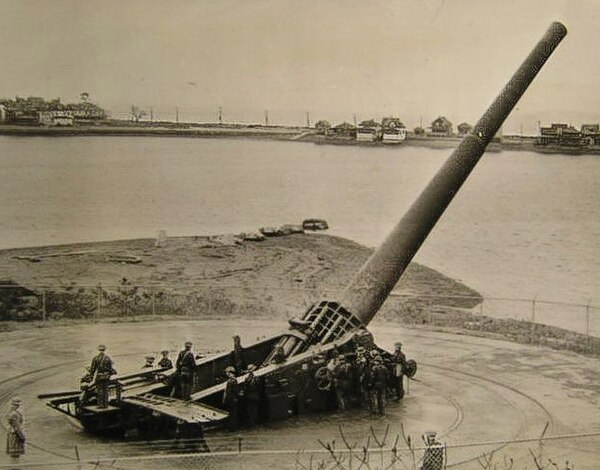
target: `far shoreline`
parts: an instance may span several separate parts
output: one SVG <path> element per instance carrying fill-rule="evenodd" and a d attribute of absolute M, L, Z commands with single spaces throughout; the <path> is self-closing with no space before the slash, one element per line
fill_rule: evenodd
<path fill-rule="evenodd" d="M 176 123 L 152 123 L 146 122 L 135 124 L 126 121 L 120 122 L 114 121 L 108 124 L 88 125 L 78 125 L 71 127 L 55 127 L 8 125 L 0 125 L 0 136 L 25 137 L 88 137 L 92 136 L 115 137 L 173 137 L 196 138 L 238 138 L 300 142 L 327 145 L 357 146 L 395 149 L 405 147 L 424 147 L 434 149 L 455 149 L 462 140 L 462 136 L 417 136 L 410 132 L 406 141 L 398 144 L 392 144 L 380 142 L 357 142 L 354 138 L 342 135 L 332 136 L 321 135 L 313 128 L 295 126 L 246 124 Z M 552 154 L 570 156 L 600 155 L 600 148 L 579 148 L 536 145 L 536 137 L 510 135 L 502 138 L 500 142 L 491 142 L 486 149 L 486 152 L 521 151 L 552 155 Z"/>

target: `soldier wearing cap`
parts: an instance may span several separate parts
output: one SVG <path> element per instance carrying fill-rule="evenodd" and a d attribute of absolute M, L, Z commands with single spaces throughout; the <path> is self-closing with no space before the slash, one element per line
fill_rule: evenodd
<path fill-rule="evenodd" d="M 169 357 L 169 351 L 167 350 L 162 350 L 161 352 L 161 356 L 162 356 L 159 362 L 158 361 L 158 366 L 162 369 L 169 369 L 173 368 L 173 364 Z"/>
<path fill-rule="evenodd" d="M 108 408 L 109 394 L 108 389 L 110 382 L 110 377 L 118 372 L 114 371 L 112 359 L 105 353 L 106 349 L 106 346 L 101 344 L 98 347 L 99 354 L 92 359 L 90 370 L 90 374 L 93 378 L 93 382 L 96 388 L 98 405 L 99 408 Z"/>
<path fill-rule="evenodd" d="M 253 427 L 258 421 L 259 406 L 262 390 L 262 382 L 261 378 L 254 375 L 256 368 L 255 364 L 249 364 L 247 368 L 247 376 L 242 385 L 242 388 L 246 403 L 247 416 L 248 420 L 248 426 Z"/>
<path fill-rule="evenodd" d="M 194 354 L 192 350 L 193 343 L 187 340 L 184 344 L 184 349 L 180 351 L 176 362 L 176 374 L 178 379 L 179 389 L 179 397 L 185 400 L 190 400 L 194 382 L 195 368 L 196 364 Z"/>
<path fill-rule="evenodd" d="M 229 412 L 228 423 L 228 428 L 232 431 L 238 429 L 238 412 L 240 392 L 240 388 L 235 375 L 235 368 L 229 365 L 225 370 L 227 378 L 226 386 L 223 397 L 223 402 L 225 409 Z"/>
<path fill-rule="evenodd" d="M 24 429 L 24 418 L 22 410 L 22 403 L 21 399 L 16 397 L 11 399 L 10 404 L 10 408 L 5 416 L 7 424 L 7 439 L 6 452 L 13 464 L 17 462 L 21 455 L 25 455 L 25 447 L 27 439 Z"/>
<path fill-rule="evenodd" d="M 388 378 L 388 371 L 379 355 L 374 356 L 369 378 L 371 413 L 374 414 L 385 415 L 385 397 Z"/>
<path fill-rule="evenodd" d="M 420 470 L 442 470 L 444 467 L 444 462 L 446 459 L 446 448 L 444 444 L 437 440 L 437 433 L 433 431 L 423 433 L 422 437 L 425 447 L 421 461 Z"/>
<path fill-rule="evenodd" d="M 395 350 L 392 356 L 392 386 L 395 392 L 395 401 L 398 402 L 404 397 L 404 376 L 406 364 L 406 357 L 402 350 L 402 342 L 395 342 Z"/>
<path fill-rule="evenodd" d="M 234 367 L 238 375 L 242 373 L 245 367 L 245 355 L 244 350 L 241 344 L 241 340 L 240 336 L 236 335 L 233 338 L 233 349 L 231 355 L 231 363 Z"/>
<path fill-rule="evenodd" d="M 352 384 L 352 366 L 343 354 L 339 354 L 337 357 L 337 362 L 332 372 L 333 377 L 333 381 L 338 408 L 341 411 L 345 411 L 347 408 L 349 396 Z"/>
<path fill-rule="evenodd" d="M 141 367 L 144 368 L 154 368 L 154 363 L 155 357 L 150 355 L 146 356 L 145 357 L 145 364 Z"/>

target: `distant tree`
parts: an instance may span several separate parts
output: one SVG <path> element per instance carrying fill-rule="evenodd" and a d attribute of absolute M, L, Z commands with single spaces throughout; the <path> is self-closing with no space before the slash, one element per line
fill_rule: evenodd
<path fill-rule="evenodd" d="M 321 134 L 328 135 L 330 128 L 331 130 L 331 125 L 328 121 L 324 120 L 319 120 L 315 125 L 315 129 Z"/>
<path fill-rule="evenodd" d="M 373 119 L 369 119 L 361 122 L 359 124 L 360 127 L 373 128 L 379 127 L 380 125 L 378 122 Z"/>
<path fill-rule="evenodd" d="M 417 126 L 419 127 L 414 128 L 414 134 L 417 135 L 424 135 L 425 133 L 425 129 L 421 127 Z"/>
<path fill-rule="evenodd" d="M 457 126 L 458 134 L 461 135 L 465 135 L 469 133 L 472 129 L 472 126 L 469 124 L 465 122 L 463 122 Z"/>
<path fill-rule="evenodd" d="M 138 123 L 140 119 L 144 117 L 146 114 L 146 112 L 133 105 L 131 108 L 130 114 L 132 122 Z"/>

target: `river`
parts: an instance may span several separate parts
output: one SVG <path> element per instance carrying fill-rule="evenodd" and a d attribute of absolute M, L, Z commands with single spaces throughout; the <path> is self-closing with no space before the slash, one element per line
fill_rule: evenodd
<path fill-rule="evenodd" d="M 374 247 L 379 244 L 451 152 L 417 147 L 384 148 L 316 145 L 307 143 L 253 140 L 134 137 L 17 138 L 4 136 L 0 138 L 0 248 L 4 248 L 156 236 L 159 229 L 165 229 L 168 235 L 235 233 L 267 225 L 299 222 L 308 217 L 326 218 L 330 224 L 331 232 Z M 565 156 L 506 151 L 486 154 L 414 259 L 462 281 L 488 296 L 524 297 L 583 303 L 600 301 L 600 160 L 598 156 Z"/>

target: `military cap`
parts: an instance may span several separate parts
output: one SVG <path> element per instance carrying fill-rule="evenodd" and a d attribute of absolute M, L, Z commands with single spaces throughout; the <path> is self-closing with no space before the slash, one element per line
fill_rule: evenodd
<path fill-rule="evenodd" d="M 383 362 L 381 357 L 379 356 L 375 356 L 373 360 L 374 363 L 381 363 Z"/>
<path fill-rule="evenodd" d="M 394 344 L 395 348 L 397 348 L 402 347 L 402 343 L 401 342 L 397 342 Z"/>
<path fill-rule="evenodd" d="M 153 356 L 147 355 L 149 356 L 145 356 L 145 359 L 149 361 L 154 361 L 155 359 L 155 357 Z"/>
<path fill-rule="evenodd" d="M 22 403 L 22 402 L 21 398 L 17 397 L 13 397 L 12 399 L 11 397 L 10 403 L 13 405 L 21 405 Z"/>
<path fill-rule="evenodd" d="M 247 367 L 247 371 L 250 372 L 252 372 L 256 370 L 257 369 L 256 365 L 252 364 L 249 364 Z"/>
<path fill-rule="evenodd" d="M 343 360 L 347 357 L 343 354 L 341 354 L 337 357 L 341 360 Z"/>
<path fill-rule="evenodd" d="M 107 349 L 105 345 L 104 344 L 100 344 L 98 347 L 98 350 L 101 351 L 105 351 Z"/>
<path fill-rule="evenodd" d="M 374 349 L 372 350 L 371 350 L 369 354 L 370 354 L 371 357 L 378 357 L 379 355 L 379 351 L 375 349 Z"/>
<path fill-rule="evenodd" d="M 186 341 L 184 344 L 186 347 L 189 346 L 191 347 L 193 344 L 193 342 L 191 341 Z"/>
<path fill-rule="evenodd" d="M 164 349 L 166 350 L 161 350 L 161 354 L 168 354 L 169 352 L 169 350 Z"/>
<path fill-rule="evenodd" d="M 229 367 L 226 367 L 225 372 L 228 373 L 234 373 L 235 375 L 235 368 L 231 366 L 227 366 Z"/>

